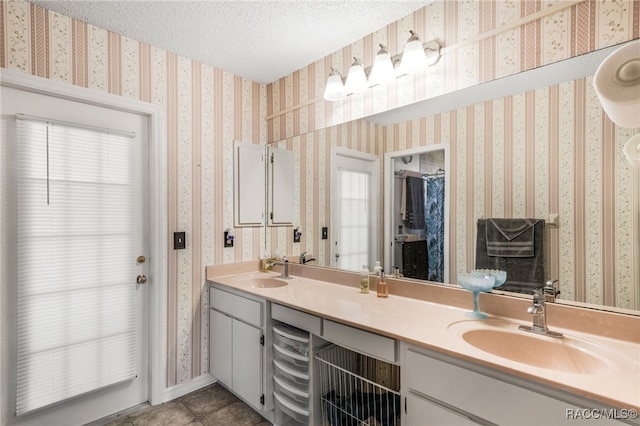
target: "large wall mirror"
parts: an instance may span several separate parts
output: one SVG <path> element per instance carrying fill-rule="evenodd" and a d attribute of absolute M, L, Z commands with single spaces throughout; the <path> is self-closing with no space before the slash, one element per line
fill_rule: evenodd
<path fill-rule="evenodd" d="M 315 265 L 331 267 L 332 218 L 332 153 L 337 149 L 355 150 L 381 158 L 380 188 L 394 183 L 396 168 L 384 169 L 385 158 L 400 162 L 411 152 L 447 152 L 445 186 L 448 190 L 444 283 L 455 284 L 456 275 L 474 268 L 477 219 L 496 217 L 533 217 L 546 221 L 545 275 L 559 280 L 562 300 L 638 313 L 640 306 L 640 171 L 629 166 L 622 152 L 623 144 L 639 130 L 619 128 L 607 120 L 592 87 L 592 77 L 598 64 L 614 49 L 608 48 L 429 100 L 422 103 L 280 141 L 275 146 L 293 151 L 296 161 L 296 216 L 294 221 L 304 232 L 300 243 L 292 243 L 291 229 L 267 229 L 266 253 L 296 255 L 309 252 Z M 377 255 L 388 271 L 395 261 L 390 238 L 396 238 L 385 204 L 389 204 L 383 188 L 379 208 L 381 212 L 378 227 L 382 236 Z M 328 239 L 323 239 L 322 228 L 328 228 Z"/>

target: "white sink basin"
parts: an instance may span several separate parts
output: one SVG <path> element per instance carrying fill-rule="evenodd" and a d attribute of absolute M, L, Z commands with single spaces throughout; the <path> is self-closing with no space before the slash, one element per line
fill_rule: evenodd
<path fill-rule="evenodd" d="M 448 330 L 460 338 L 467 344 L 483 352 L 511 361 L 539 368 L 573 374 L 588 374 L 592 375 L 605 374 L 616 368 L 622 367 L 633 361 L 625 355 L 594 342 L 565 335 L 564 339 L 558 339 L 547 336 L 534 334 L 519 330 L 517 324 L 496 320 L 486 321 L 460 321 L 449 325 Z"/>
<path fill-rule="evenodd" d="M 272 277 L 251 277 L 243 281 L 247 282 L 253 288 L 277 288 L 287 286 L 288 282 L 285 280 Z"/>

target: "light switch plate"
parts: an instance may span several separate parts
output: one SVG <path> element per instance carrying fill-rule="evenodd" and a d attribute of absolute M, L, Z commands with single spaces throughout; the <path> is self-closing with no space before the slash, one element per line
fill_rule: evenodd
<path fill-rule="evenodd" d="M 185 232 L 174 232 L 174 250 L 181 249 L 185 249 L 186 247 L 186 239 Z"/>

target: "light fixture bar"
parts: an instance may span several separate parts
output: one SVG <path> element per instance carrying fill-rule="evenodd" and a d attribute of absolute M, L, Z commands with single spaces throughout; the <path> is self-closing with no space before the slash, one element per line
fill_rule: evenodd
<path fill-rule="evenodd" d="M 345 80 L 336 69 L 332 68 L 325 87 L 324 99 L 328 101 L 339 101 L 352 94 L 365 92 L 367 88 L 388 83 L 395 79 L 410 73 L 416 72 L 427 67 L 435 65 L 441 57 L 441 46 L 435 39 L 422 44 L 415 32 L 410 31 L 411 36 L 406 44 L 413 43 L 409 51 L 409 56 L 418 57 L 418 66 L 409 59 L 409 66 L 405 60 L 405 66 L 401 66 L 407 49 L 402 53 L 391 56 L 387 47 L 381 44 L 373 65 L 365 68 L 361 60 L 355 57 Z M 420 50 L 425 59 L 420 55 Z"/>

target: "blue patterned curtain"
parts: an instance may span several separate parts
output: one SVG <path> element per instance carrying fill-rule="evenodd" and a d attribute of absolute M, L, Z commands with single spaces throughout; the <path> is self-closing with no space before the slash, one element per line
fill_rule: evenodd
<path fill-rule="evenodd" d="M 444 176 L 433 176 L 427 178 L 427 194 L 425 202 L 426 236 L 428 256 L 428 280 L 436 282 L 444 282 L 444 206 L 445 180 Z"/>

